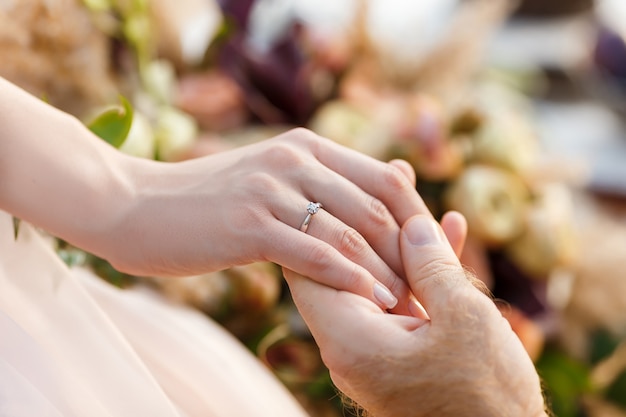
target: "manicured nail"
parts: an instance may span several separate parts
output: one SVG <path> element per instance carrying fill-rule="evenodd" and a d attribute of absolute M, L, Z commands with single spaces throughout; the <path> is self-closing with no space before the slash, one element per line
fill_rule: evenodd
<path fill-rule="evenodd" d="M 423 319 L 427 320 L 431 319 L 430 318 L 424 308 L 416 299 L 412 298 L 409 301 L 408 305 L 408 309 L 412 316 Z"/>
<path fill-rule="evenodd" d="M 408 223 L 404 229 L 404 232 L 409 242 L 415 246 L 420 246 L 434 244 L 443 242 L 443 237 L 438 225 L 435 221 L 425 216 L 417 216 Z"/>
<path fill-rule="evenodd" d="M 376 299 L 384 306 L 388 309 L 392 309 L 397 305 L 398 301 L 397 299 L 386 287 L 379 283 L 375 283 L 373 292 Z"/>

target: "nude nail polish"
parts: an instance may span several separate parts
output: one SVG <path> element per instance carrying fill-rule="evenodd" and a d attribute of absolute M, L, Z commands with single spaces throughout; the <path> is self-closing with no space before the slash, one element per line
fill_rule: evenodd
<path fill-rule="evenodd" d="M 384 306 L 388 309 L 392 309 L 397 305 L 398 301 L 397 299 L 386 287 L 379 283 L 375 283 L 373 291 L 376 299 Z"/>

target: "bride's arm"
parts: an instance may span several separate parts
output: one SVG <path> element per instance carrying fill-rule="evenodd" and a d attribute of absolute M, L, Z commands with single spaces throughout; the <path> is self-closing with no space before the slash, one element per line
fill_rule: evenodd
<path fill-rule="evenodd" d="M 377 161 L 302 129 L 291 131 L 269 140 L 216 155 L 180 163 L 163 163 L 126 156 L 96 137 L 75 118 L 55 109 L 0 78 L 0 208 L 80 247 L 107 259 L 120 269 L 139 275 L 190 275 L 257 261 L 272 261 L 336 288 L 350 291 L 370 299 L 383 308 L 392 308 L 400 300 L 396 311 L 408 313 L 411 300 L 405 283 L 398 249 L 399 223 L 412 214 L 427 211 L 410 178 L 398 165 Z M 309 201 L 321 201 L 325 207 L 313 217 L 306 233 L 299 230 Z"/>
<path fill-rule="evenodd" d="M 106 239 L 94 239 L 94 236 L 105 236 L 116 227 L 133 197 L 134 191 L 124 166 L 129 162 L 127 157 L 96 137 L 75 118 L 48 105 L 0 77 L 0 208 L 41 227 L 51 233 L 97 253 L 106 252 Z"/>

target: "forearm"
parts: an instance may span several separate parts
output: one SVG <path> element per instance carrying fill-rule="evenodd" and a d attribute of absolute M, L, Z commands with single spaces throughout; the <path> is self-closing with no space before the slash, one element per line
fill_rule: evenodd
<path fill-rule="evenodd" d="M 134 191 L 124 168 L 131 160 L 94 135 L 75 118 L 56 109 L 0 78 L 0 208 L 36 225 L 53 234 L 91 251 L 98 252 L 106 251 L 106 237 L 115 227 Z"/>

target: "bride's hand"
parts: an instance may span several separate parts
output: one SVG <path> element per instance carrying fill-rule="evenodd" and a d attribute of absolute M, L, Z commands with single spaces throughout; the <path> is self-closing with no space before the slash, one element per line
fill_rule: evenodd
<path fill-rule="evenodd" d="M 407 312 L 410 299 L 399 254 L 399 225 L 412 215 L 430 213 L 415 189 L 415 175 L 409 165 L 399 161 L 384 163 L 339 145 L 303 129 L 295 129 L 274 138 L 230 151 L 180 163 L 167 164 L 133 159 L 129 162 L 137 198 L 118 229 L 118 249 L 111 253 L 110 259 L 117 268 L 136 274 L 187 275 L 258 261 L 271 261 L 310 277 L 331 287 L 350 291 L 368 298 L 384 309 L 394 307 L 398 298 L 397 312 Z M 320 202 L 324 207 L 311 216 L 307 232 L 300 231 L 310 202 Z"/>

